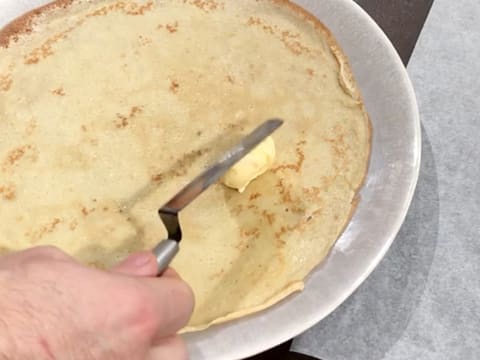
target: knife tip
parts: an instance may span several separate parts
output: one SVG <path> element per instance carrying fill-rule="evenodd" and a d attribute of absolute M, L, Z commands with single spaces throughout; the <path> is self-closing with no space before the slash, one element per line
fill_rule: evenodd
<path fill-rule="evenodd" d="M 278 118 L 275 118 L 267 120 L 267 124 L 273 129 L 271 130 L 275 130 L 284 124 L 284 120 Z"/>

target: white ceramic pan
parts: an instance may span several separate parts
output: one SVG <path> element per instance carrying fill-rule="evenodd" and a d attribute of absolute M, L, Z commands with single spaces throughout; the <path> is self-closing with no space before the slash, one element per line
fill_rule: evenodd
<path fill-rule="evenodd" d="M 185 335 L 193 360 L 212 360 L 244 358 L 272 347 L 301 333 L 325 317 L 344 301 L 365 279 L 380 261 L 393 241 L 404 219 L 413 195 L 419 171 L 421 144 L 420 123 L 414 92 L 404 66 L 389 40 L 372 19 L 352 0 L 304 0 L 296 2 L 315 15 L 331 30 L 349 58 L 373 125 L 373 141 L 371 162 L 366 182 L 361 192 L 361 201 L 346 231 L 337 242 L 329 257 L 311 273 L 307 280 L 304 291 L 293 295 L 269 309 L 236 321 L 216 326 L 201 332 Z M 25 12 L 48 2 L 39 0 L 0 0 L 0 27 Z"/>

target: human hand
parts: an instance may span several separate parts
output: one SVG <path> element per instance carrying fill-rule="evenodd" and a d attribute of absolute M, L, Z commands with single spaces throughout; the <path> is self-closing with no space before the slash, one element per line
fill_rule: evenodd
<path fill-rule="evenodd" d="M 187 358 L 186 349 L 181 339 L 176 332 L 186 324 L 193 310 L 193 295 L 187 284 L 183 282 L 173 270 L 169 269 L 161 277 L 155 278 L 157 266 L 155 257 L 150 252 L 135 253 L 109 272 L 83 266 L 61 251 L 52 247 L 38 247 L 0 257 L 0 359 L 77 360 L 163 360 L 179 360 Z"/>

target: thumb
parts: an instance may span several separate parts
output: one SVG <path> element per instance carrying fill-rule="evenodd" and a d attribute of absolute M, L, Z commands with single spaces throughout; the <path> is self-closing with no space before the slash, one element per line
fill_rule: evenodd
<path fill-rule="evenodd" d="M 124 260 L 112 268 L 112 271 L 128 275 L 141 276 L 157 276 L 158 267 L 155 255 L 151 252 L 147 251 L 143 251 L 141 252 L 137 252 L 130 255 Z"/>

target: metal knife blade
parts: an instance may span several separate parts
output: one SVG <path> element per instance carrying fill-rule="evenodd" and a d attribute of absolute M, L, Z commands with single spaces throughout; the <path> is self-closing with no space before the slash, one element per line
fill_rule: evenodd
<path fill-rule="evenodd" d="M 222 176 L 236 163 L 276 130 L 283 124 L 283 120 L 277 119 L 269 119 L 241 140 L 241 142 L 228 151 L 218 162 L 203 172 L 181 190 L 159 209 L 159 213 L 161 212 L 165 213 L 176 214 L 190 203 L 211 185 L 217 181 Z"/>

